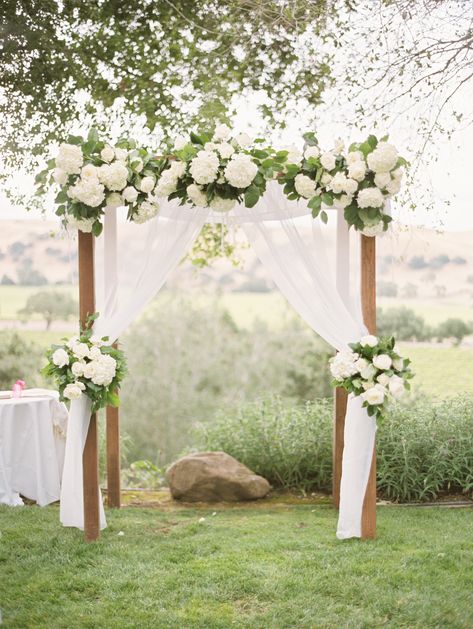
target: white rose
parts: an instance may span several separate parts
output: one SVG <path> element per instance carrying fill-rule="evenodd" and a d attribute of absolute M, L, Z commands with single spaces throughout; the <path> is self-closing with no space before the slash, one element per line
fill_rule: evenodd
<path fill-rule="evenodd" d="M 380 389 L 379 390 L 376 386 L 371 388 L 366 391 L 361 395 L 362 399 L 370 405 L 378 405 L 383 404 L 385 396 L 385 392 Z"/>
<path fill-rule="evenodd" d="M 120 148 L 115 148 L 115 153 L 116 159 L 122 162 L 126 160 L 128 156 L 128 152 L 126 149 Z"/>
<path fill-rule="evenodd" d="M 367 207 L 375 208 L 383 206 L 384 202 L 384 197 L 380 190 L 376 187 L 370 187 L 359 191 L 357 199 L 358 206 L 361 208 L 369 208 Z"/>
<path fill-rule="evenodd" d="M 221 124 L 216 127 L 214 132 L 213 139 L 215 141 L 225 141 L 229 139 L 231 135 L 231 129 L 225 124 Z"/>
<path fill-rule="evenodd" d="M 155 185 L 155 181 L 153 177 L 148 176 L 143 178 L 140 184 L 140 190 L 146 194 L 151 193 Z"/>
<path fill-rule="evenodd" d="M 379 223 L 369 225 L 365 225 L 361 231 L 364 236 L 370 237 L 374 237 L 381 236 L 384 232 L 384 225 L 382 221 L 378 222 Z"/>
<path fill-rule="evenodd" d="M 185 136 L 184 135 L 181 135 L 177 136 L 174 142 L 173 150 L 178 151 L 182 150 L 189 143 L 189 139 Z"/>
<path fill-rule="evenodd" d="M 101 347 L 106 344 L 105 343 L 102 339 L 102 338 L 96 335 L 92 335 L 89 340 L 94 345 L 98 347 Z"/>
<path fill-rule="evenodd" d="M 66 345 L 71 349 L 79 342 L 79 337 L 77 336 L 73 336 L 67 341 Z"/>
<path fill-rule="evenodd" d="M 219 145 L 219 143 L 213 142 L 206 142 L 204 145 L 204 149 L 207 151 L 215 151 L 218 149 Z"/>
<path fill-rule="evenodd" d="M 310 146 L 305 149 L 304 153 L 304 157 L 306 160 L 310 158 L 318 158 L 320 155 L 320 151 L 318 147 L 316 146 Z"/>
<path fill-rule="evenodd" d="M 79 377 L 84 375 L 84 368 L 86 364 L 86 363 L 81 361 L 77 361 L 72 364 L 71 368 L 72 372 L 75 377 Z"/>
<path fill-rule="evenodd" d="M 233 209 L 235 205 L 236 201 L 235 199 L 226 199 L 216 196 L 210 203 L 210 207 L 214 210 L 218 212 L 227 212 Z"/>
<path fill-rule="evenodd" d="M 366 391 L 369 389 L 374 387 L 375 385 L 374 381 L 370 380 L 366 381 L 363 381 L 362 384 L 362 388 Z"/>
<path fill-rule="evenodd" d="M 245 148 L 249 146 L 252 142 L 252 140 L 250 136 L 246 133 L 239 133 L 235 138 L 236 143 L 242 148 Z"/>
<path fill-rule="evenodd" d="M 330 171 L 334 169 L 336 165 L 336 159 L 334 154 L 330 152 L 327 152 L 321 155 L 320 161 L 322 165 L 326 170 Z"/>
<path fill-rule="evenodd" d="M 245 188 L 250 185 L 257 174 L 258 168 L 252 160 L 251 156 L 244 154 L 234 154 L 231 158 L 226 167 L 224 173 L 227 180 L 231 185 L 237 188 Z"/>
<path fill-rule="evenodd" d="M 88 356 L 92 360 L 99 358 L 102 354 L 100 349 L 98 346 L 94 345 L 94 346 L 90 348 Z"/>
<path fill-rule="evenodd" d="M 336 209 L 342 210 L 350 204 L 352 200 L 352 196 L 345 194 L 344 194 L 339 198 L 334 198 L 333 201 L 333 208 Z"/>
<path fill-rule="evenodd" d="M 82 394 L 82 390 L 86 387 L 82 383 L 77 382 L 75 383 L 68 384 L 65 388 L 63 393 L 64 397 L 68 399 L 73 400 L 80 398 Z"/>
<path fill-rule="evenodd" d="M 87 344 L 82 342 L 78 343 L 77 343 L 73 346 L 72 350 L 74 354 L 77 358 L 82 359 L 88 356 L 89 352 L 89 348 Z"/>
<path fill-rule="evenodd" d="M 68 177 L 68 175 L 66 172 L 59 168 L 55 168 L 53 172 L 53 177 L 55 182 L 60 185 L 64 185 L 67 181 Z"/>
<path fill-rule="evenodd" d="M 289 164 L 293 164 L 298 165 L 302 162 L 303 156 L 301 152 L 295 145 L 288 146 L 283 149 L 288 151 L 288 154 L 286 158 L 286 163 Z"/>
<path fill-rule="evenodd" d="M 344 141 L 339 138 L 335 141 L 334 152 L 337 156 L 338 155 L 342 153 L 344 151 L 345 147 Z"/>
<path fill-rule="evenodd" d="M 356 151 L 351 151 L 347 154 L 346 158 L 347 164 L 352 165 L 359 162 L 362 162 L 364 167 L 364 158 L 363 154 L 359 151 L 355 150 Z"/>
<path fill-rule="evenodd" d="M 195 184 L 190 184 L 187 188 L 187 194 L 189 198 L 194 205 L 198 207 L 207 207 L 207 199 L 205 194 L 203 193 L 201 188 Z"/>
<path fill-rule="evenodd" d="M 336 354 L 336 356 L 330 360 L 330 370 L 333 377 L 337 380 L 343 380 L 356 374 L 358 370 L 356 366 L 358 355 L 350 351 L 341 351 Z"/>
<path fill-rule="evenodd" d="M 377 377 L 377 382 L 386 387 L 389 383 L 390 382 L 390 378 L 387 374 L 383 373 Z"/>
<path fill-rule="evenodd" d="M 378 343 L 378 339 L 376 336 L 372 335 L 366 335 L 361 338 L 360 341 L 361 346 L 364 347 L 368 346 L 369 347 L 375 347 Z"/>
<path fill-rule="evenodd" d="M 398 193 L 401 189 L 401 181 L 396 179 L 395 179 L 390 182 L 389 183 L 386 187 L 387 192 L 391 195 L 394 195 Z"/>
<path fill-rule="evenodd" d="M 176 179 L 176 180 L 185 175 L 187 166 L 186 162 L 177 160 L 172 162 L 170 168 L 165 172 Z"/>
<path fill-rule="evenodd" d="M 397 168 L 397 169 L 392 171 L 391 174 L 394 179 L 397 180 L 401 181 L 403 177 L 404 173 L 402 168 Z"/>
<path fill-rule="evenodd" d="M 332 191 L 336 194 L 343 192 L 345 192 L 345 188 L 347 181 L 345 174 L 341 172 L 337 172 L 333 177 L 330 183 L 330 187 Z"/>
<path fill-rule="evenodd" d="M 111 191 L 120 191 L 127 186 L 128 171 L 127 167 L 120 161 L 116 161 L 111 164 L 104 164 L 98 168 L 98 174 L 100 182 Z"/>
<path fill-rule="evenodd" d="M 376 370 L 374 366 L 370 363 L 368 363 L 367 366 L 360 370 L 360 374 L 362 378 L 366 380 L 370 380 L 375 376 L 376 372 Z"/>
<path fill-rule="evenodd" d="M 102 150 L 100 154 L 101 158 L 106 162 L 111 162 L 115 157 L 115 153 L 114 149 L 110 146 L 106 145 Z"/>
<path fill-rule="evenodd" d="M 155 189 L 156 196 L 162 198 L 167 197 L 171 194 L 176 191 L 177 187 L 177 181 L 178 179 L 172 171 L 169 169 L 163 172 Z"/>
<path fill-rule="evenodd" d="M 405 384 L 403 379 L 396 375 L 393 375 L 390 380 L 388 387 L 391 394 L 397 399 L 403 395 L 405 391 Z"/>
<path fill-rule="evenodd" d="M 225 142 L 218 145 L 217 149 L 220 155 L 223 159 L 227 159 L 231 157 L 234 153 L 234 149 L 232 145 L 226 142 Z"/>
<path fill-rule="evenodd" d="M 348 176 L 356 181 L 361 182 L 365 178 L 366 170 L 365 165 L 363 161 L 357 161 L 349 166 L 348 172 Z"/>
<path fill-rule="evenodd" d="M 98 179 L 98 168 L 92 164 L 87 164 L 81 169 L 81 173 L 80 174 L 82 179 Z"/>
<path fill-rule="evenodd" d="M 393 367 L 398 371 L 402 371 L 404 368 L 404 359 L 400 358 L 397 358 L 393 360 Z"/>
<path fill-rule="evenodd" d="M 344 189 L 347 194 L 352 195 L 355 193 L 358 188 L 358 182 L 353 179 L 349 178 L 346 179 L 346 180 Z"/>
<path fill-rule="evenodd" d="M 153 203 L 149 201 L 143 201 L 139 206 L 136 213 L 133 215 L 132 220 L 138 224 L 142 224 L 152 219 L 158 214 L 159 210 L 159 206 L 157 203 Z"/>
<path fill-rule="evenodd" d="M 386 354 L 380 354 L 373 357 L 372 361 L 375 367 L 382 370 L 389 370 L 392 365 L 392 359 Z"/>
<path fill-rule="evenodd" d="M 212 151 L 207 151 L 199 151 L 196 157 L 191 161 L 190 172 L 196 183 L 202 185 L 213 182 L 217 177 L 218 170 L 220 163 L 220 161 L 216 153 Z"/>
<path fill-rule="evenodd" d="M 68 174 L 79 174 L 83 161 L 83 154 L 80 146 L 64 143 L 60 145 L 58 155 L 55 160 L 57 168 Z"/>
<path fill-rule="evenodd" d="M 379 142 L 376 148 L 368 155 L 367 159 L 368 167 L 376 173 L 385 173 L 391 171 L 396 165 L 398 158 L 397 149 L 392 145 L 385 142 Z"/>
<path fill-rule="evenodd" d="M 52 362 L 57 366 L 61 368 L 69 364 L 69 355 L 64 349 L 60 348 L 56 350 L 55 350 L 53 354 L 52 355 Z"/>
<path fill-rule="evenodd" d="M 110 194 L 109 194 L 106 199 L 106 207 L 110 209 L 115 209 L 122 206 L 123 205 L 123 201 L 122 197 L 119 193 L 115 192 Z"/>
<path fill-rule="evenodd" d="M 130 203 L 134 203 L 137 200 L 139 192 L 132 186 L 128 186 L 123 190 L 122 195 L 125 200 Z"/>
<path fill-rule="evenodd" d="M 316 182 L 308 176 L 301 174 L 299 174 L 295 177 L 294 182 L 295 188 L 299 195 L 305 198 L 309 199 L 315 195 L 316 187 Z"/>
<path fill-rule="evenodd" d="M 331 183 L 332 177 L 329 173 L 325 172 L 322 176 L 321 179 L 321 183 L 322 185 L 327 187 Z"/>
<path fill-rule="evenodd" d="M 376 186 L 381 189 L 385 189 L 387 185 L 391 182 L 391 177 L 389 173 L 377 173 L 374 178 L 374 181 Z"/>
<path fill-rule="evenodd" d="M 367 367 L 370 363 L 364 358 L 360 358 L 356 361 L 355 365 L 358 371 L 360 372 Z"/>

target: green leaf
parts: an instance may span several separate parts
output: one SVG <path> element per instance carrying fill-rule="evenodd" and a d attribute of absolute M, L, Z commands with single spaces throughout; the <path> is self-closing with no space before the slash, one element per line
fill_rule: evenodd
<path fill-rule="evenodd" d="M 376 136 L 372 135 L 370 135 L 367 140 L 367 142 L 373 150 L 375 149 L 378 143 Z"/>
<path fill-rule="evenodd" d="M 326 211 L 322 211 L 320 214 L 321 219 L 326 225 L 328 221 L 328 216 Z"/>
<path fill-rule="evenodd" d="M 320 195 L 311 198 L 308 203 L 308 208 L 313 209 L 320 210 L 322 203 L 322 199 Z"/>
<path fill-rule="evenodd" d="M 87 141 L 96 144 L 99 140 L 99 136 L 98 131 L 96 128 L 92 127 L 89 131 L 87 138 Z"/>
<path fill-rule="evenodd" d="M 99 237 L 102 232 L 103 228 L 102 224 L 98 221 L 95 221 L 92 227 L 92 232 L 94 236 Z"/>
<path fill-rule="evenodd" d="M 244 196 L 245 206 L 249 208 L 254 207 L 258 201 L 260 197 L 260 189 L 255 185 L 253 184 L 245 191 Z"/>
<path fill-rule="evenodd" d="M 318 144 L 317 139 L 314 132 L 306 132 L 302 136 L 308 146 L 315 146 Z"/>
<path fill-rule="evenodd" d="M 331 194 L 329 193 L 323 193 L 321 196 L 322 203 L 328 206 L 332 206 L 333 204 L 333 199 Z"/>
<path fill-rule="evenodd" d="M 190 133 L 190 138 L 192 142 L 192 143 L 197 144 L 204 145 L 205 143 L 202 137 L 197 134 L 193 132 Z"/>
<path fill-rule="evenodd" d="M 58 203 L 64 203 L 68 201 L 68 197 L 66 191 L 62 190 L 56 195 L 55 202 Z"/>

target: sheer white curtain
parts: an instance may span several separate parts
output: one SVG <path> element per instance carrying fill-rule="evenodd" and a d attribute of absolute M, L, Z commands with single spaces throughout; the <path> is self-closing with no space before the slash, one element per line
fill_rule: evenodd
<path fill-rule="evenodd" d="M 346 348 L 347 344 L 357 340 L 366 332 L 360 309 L 348 299 L 344 300 L 337 289 L 335 275 L 327 253 L 324 236 L 317 223 L 313 223 L 313 229 L 302 229 L 301 221 L 284 215 L 284 203 L 281 199 L 280 207 L 281 213 L 280 221 L 253 221 L 242 225 L 249 241 L 276 284 L 288 301 L 313 330 L 338 350 Z M 376 429 L 375 421 L 367 415 L 366 409 L 362 408 L 360 399 L 349 396 L 346 418 L 339 519 L 336 535 L 341 539 L 361 536 L 361 521 L 362 507 L 369 474 Z M 256 215 L 259 209 L 255 208 L 251 211 Z"/>
<path fill-rule="evenodd" d="M 117 221 L 116 213 L 106 215 L 103 235 L 96 242 L 96 310 L 101 314 L 94 326 L 94 333 L 103 336 L 109 336 L 111 343 L 117 339 L 156 293 L 161 289 L 169 275 L 190 248 L 206 220 L 206 212 L 190 208 L 182 209 L 175 202 L 163 204 L 163 213 L 144 225 L 130 225 Z M 71 403 L 61 493 L 60 518 L 63 525 L 83 528 L 83 521 L 82 455 L 90 419 L 90 401 L 84 396 Z M 102 502 L 100 499 L 100 527 L 105 528 L 106 522 Z"/>

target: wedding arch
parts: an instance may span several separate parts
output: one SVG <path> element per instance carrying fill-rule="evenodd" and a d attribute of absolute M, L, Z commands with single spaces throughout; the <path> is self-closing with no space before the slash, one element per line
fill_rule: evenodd
<path fill-rule="evenodd" d="M 376 423 L 388 395 L 404 390 L 408 376 L 407 362 L 398 356 L 393 339 L 376 339 L 376 236 L 386 230 L 390 222 L 389 199 L 399 190 L 403 160 L 392 145 L 371 135 L 365 143 L 351 145 L 347 152 L 340 141 L 331 151 L 321 152 L 314 134 L 305 134 L 304 152 L 292 147 L 277 151 L 260 140 L 253 142 L 244 134 L 234 135 L 222 124 L 212 134 L 191 134 L 190 138 L 181 138 L 160 157 L 124 139 L 114 147 L 101 141 L 94 129 L 86 140 L 72 136 L 37 179 L 41 192 L 54 183 L 60 186 L 57 213 L 71 227 L 78 228 L 79 294 L 81 326 L 91 325 L 90 314 L 99 313 L 93 324 L 93 336 L 115 343 L 147 303 L 156 295 L 207 223 L 240 226 L 275 284 L 306 323 L 339 352 L 331 367 L 335 385 L 333 467 L 333 503 L 339 510 L 337 538 L 374 538 L 376 534 L 376 467 L 375 444 Z M 111 376 L 92 383 L 85 372 L 88 337 L 80 354 L 74 341 L 51 353 L 51 373 L 59 373 L 60 390 L 71 402 L 59 515 L 63 525 L 84 529 L 86 541 L 96 540 L 106 523 L 99 487 L 96 409 L 113 400 L 106 410 L 108 506 L 120 507 L 119 414 L 115 399 L 106 387 L 118 383 Z M 329 262 L 323 224 L 330 209 L 337 212 L 336 269 Z M 119 207 L 127 208 L 127 218 L 136 224 L 132 231 L 133 247 L 119 244 L 120 223 L 116 215 Z M 351 227 L 360 232 L 358 265 L 353 270 L 349 257 Z M 309 243 L 303 236 L 299 225 L 302 217 L 313 216 Z M 119 353 L 108 347 L 109 362 Z M 359 282 L 358 300 L 353 298 L 353 287 Z M 92 349 L 100 357 L 100 344 Z"/>

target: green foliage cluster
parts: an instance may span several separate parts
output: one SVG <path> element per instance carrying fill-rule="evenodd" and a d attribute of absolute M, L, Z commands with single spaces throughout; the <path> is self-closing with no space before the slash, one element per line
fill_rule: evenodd
<path fill-rule="evenodd" d="M 18 311 L 19 315 L 27 318 L 32 315 L 36 314 L 40 314 L 46 322 L 46 329 L 49 330 L 52 322 L 59 319 L 67 320 L 72 316 L 78 316 L 78 302 L 66 293 L 58 291 L 48 291 L 35 293 L 29 296 L 24 307 Z"/>
<path fill-rule="evenodd" d="M 402 502 L 434 499 L 445 492 L 473 495 L 473 395 L 460 395 L 435 404 L 425 398 L 412 399 L 391 405 L 377 433 L 377 482 L 379 495 L 391 500 Z M 221 412 L 216 422 L 198 427 L 197 436 L 201 448 L 211 450 L 224 450 L 266 478 L 276 487 L 309 489 L 327 491 L 331 488 L 332 468 L 331 464 L 332 414 L 331 406 L 327 401 L 317 400 L 298 407 L 286 405 L 278 399 L 271 398 L 257 403 L 245 404 L 235 409 Z"/>
<path fill-rule="evenodd" d="M 6 390 L 10 390 L 17 379 L 21 379 L 25 381 L 28 388 L 40 385 L 41 380 L 38 369 L 42 362 L 42 350 L 35 344 L 24 340 L 21 335 L 15 332 L 0 331 L 0 389 Z"/>

